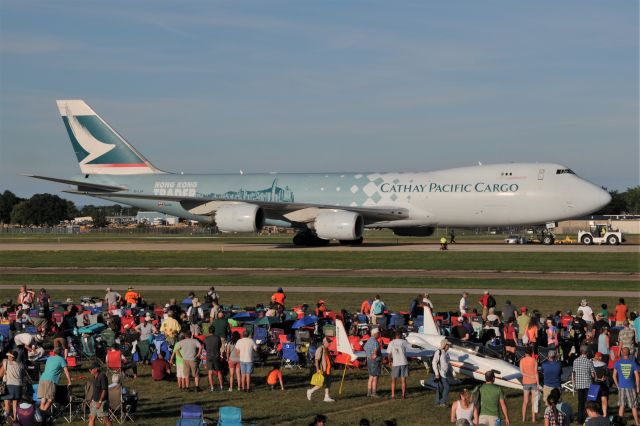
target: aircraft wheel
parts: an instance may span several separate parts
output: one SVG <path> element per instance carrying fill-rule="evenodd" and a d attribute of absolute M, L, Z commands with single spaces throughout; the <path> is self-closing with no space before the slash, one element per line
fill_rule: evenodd
<path fill-rule="evenodd" d="M 592 236 L 588 235 L 584 235 L 581 239 L 581 242 L 586 245 L 591 245 L 593 244 L 593 240 Z"/>
<path fill-rule="evenodd" d="M 542 241 L 544 245 L 551 245 L 554 243 L 554 239 L 553 236 L 549 235 L 545 235 Z"/>
<path fill-rule="evenodd" d="M 610 245 L 618 245 L 619 243 L 617 236 L 613 235 L 610 235 L 607 239 L 607 243 Z"/>

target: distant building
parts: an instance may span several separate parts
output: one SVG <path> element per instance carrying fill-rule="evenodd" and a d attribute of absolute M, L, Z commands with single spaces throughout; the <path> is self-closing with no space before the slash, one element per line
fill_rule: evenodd
<path fill-rule="evenodd" d="M 85 216 L 83 217 L 76 217 L 73 219 L 72 219 L 71 223 L 75 225 L 81 225 L 92 224 L 93 222 L 93 218 L 90 216 Z"/>
<path fill-rule="evenodd" d="M 162 225 L 175 225 L 179 223 L 179 218 L 175 216 L 168 215 L 163 213 L 146 211 L 146 212 L 139 211 L 136 216 L 135 221 L 139 224 L 145 224 L 157 226 Z"/>
<path fill-rule="evenodd" d="M 127 216 L 120 215 L 116 216 L 107 216 L 106 218 L 107 222 L 111 224 L 122 225 L 127 226 L 125 225 L 133 224 L 137 222 L 137 216 Z"/>

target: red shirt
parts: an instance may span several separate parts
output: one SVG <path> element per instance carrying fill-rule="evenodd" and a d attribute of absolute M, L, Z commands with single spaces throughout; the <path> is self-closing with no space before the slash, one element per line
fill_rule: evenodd
<path fill-rule="evenodd" d="M 156 359 L 151 363 L 152 371 L 152 379 L 156 381 L 163 380 L 167 375 L 167 370 L 169 369 L 169 365 L 167 361 L 163 359 Z"/>
<path fill-rule="evenodd" d="M 489 295 L 485 294 L 479 300 L 483 307 L 488 307 L 488 303 Z"/>
<path fill-rule="evenodd" d="M 615 321 L 618 322 L 622 322 L 626 320 L 628 307 L 624 304 L 617 304 L 615 308 Z"/>

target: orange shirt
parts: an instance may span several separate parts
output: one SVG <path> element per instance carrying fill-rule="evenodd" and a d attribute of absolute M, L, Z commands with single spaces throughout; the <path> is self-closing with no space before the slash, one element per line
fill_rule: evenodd
<path fill-rule="evenodd" d="M 271 298 L 272 302 L 278 303 L 279 304 L 283 306 L 286 298 L 285 294 L 277 292 L 273 294 Z"/>
<path fill-rule="evenodd" d="M 278 382 L 278 380 L 282 380 L 282 374 L 281 370 L 277 369 L 278 370 L 275 369 L 270 372 L 269 373 L 267 379 L 267 384 L 270 385 L 276 385 Z"/>
<path fill-rule="evenodd" d="M 520 360 L 520 370 L 522 374 L 522 384 L 534 384 L 538 383 L 537 378 L 538 373 L 537 369 L 538 367 L 536 359 L 530 356 L 526 356 Z"/>
<path fill-rule="evenodd" d="M 530 343 L 534 343 L 537 342 L 538 332 L 538 328 L 536 327 L 529 327 L 528 329 L 527 327 L 526 333 L 528 338 L 528 342 Z"/>
<path fill-rule="evenodd" d="M 134 291 L 128 291 L 125 295 L 125 299 L 129 305 L 137 304 L 137 301 L 140 296 L 139 293 L 138 293 Z"/>
<path fill-rule="evenodd" d="M 627 312 L 628 308 L 625 304 L 617 304 L 615 308 L 615 321 L 617 322 L 621 322 L 626 320 L 627 316 Z"/>
<path fill-rule="evenodd" d="M 371 306 L 368 300 L 364 300 L 361 305 L 360 312 L 364 314 L 365 315 L 369 315 Z"/>

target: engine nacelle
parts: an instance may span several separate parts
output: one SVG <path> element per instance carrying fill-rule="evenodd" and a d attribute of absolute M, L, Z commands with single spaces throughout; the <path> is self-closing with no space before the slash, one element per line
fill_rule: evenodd
<path fill-rule="evenodd" d="M 435 227 L 423 226 L 416 226 L 414 227 L 400 227 L 392 228 L 393 233 L 398 236 L 414 236 L 418 237 L 418 236 L 422 237 L 434 235 Z"/>
<path fill-rule="evenodd" d="M 226 204 L 217 209 L 215 213 L 215 221 L 218 229 L 224 232 L 257 232 L 261 230 L 264 225 L 265 219 L 264 211 L 257 205 L 242 203 L 244 204 Z"/>
<path fill-rule="evenodd" d="M 364 225 L 363 219 L 360 214 L 343 210 L 327 210 L 319 213 L 314 222 L 314 228 L 318 237 L 322 239 L 352 240 L 356 240 L 362 237 Z"/>

